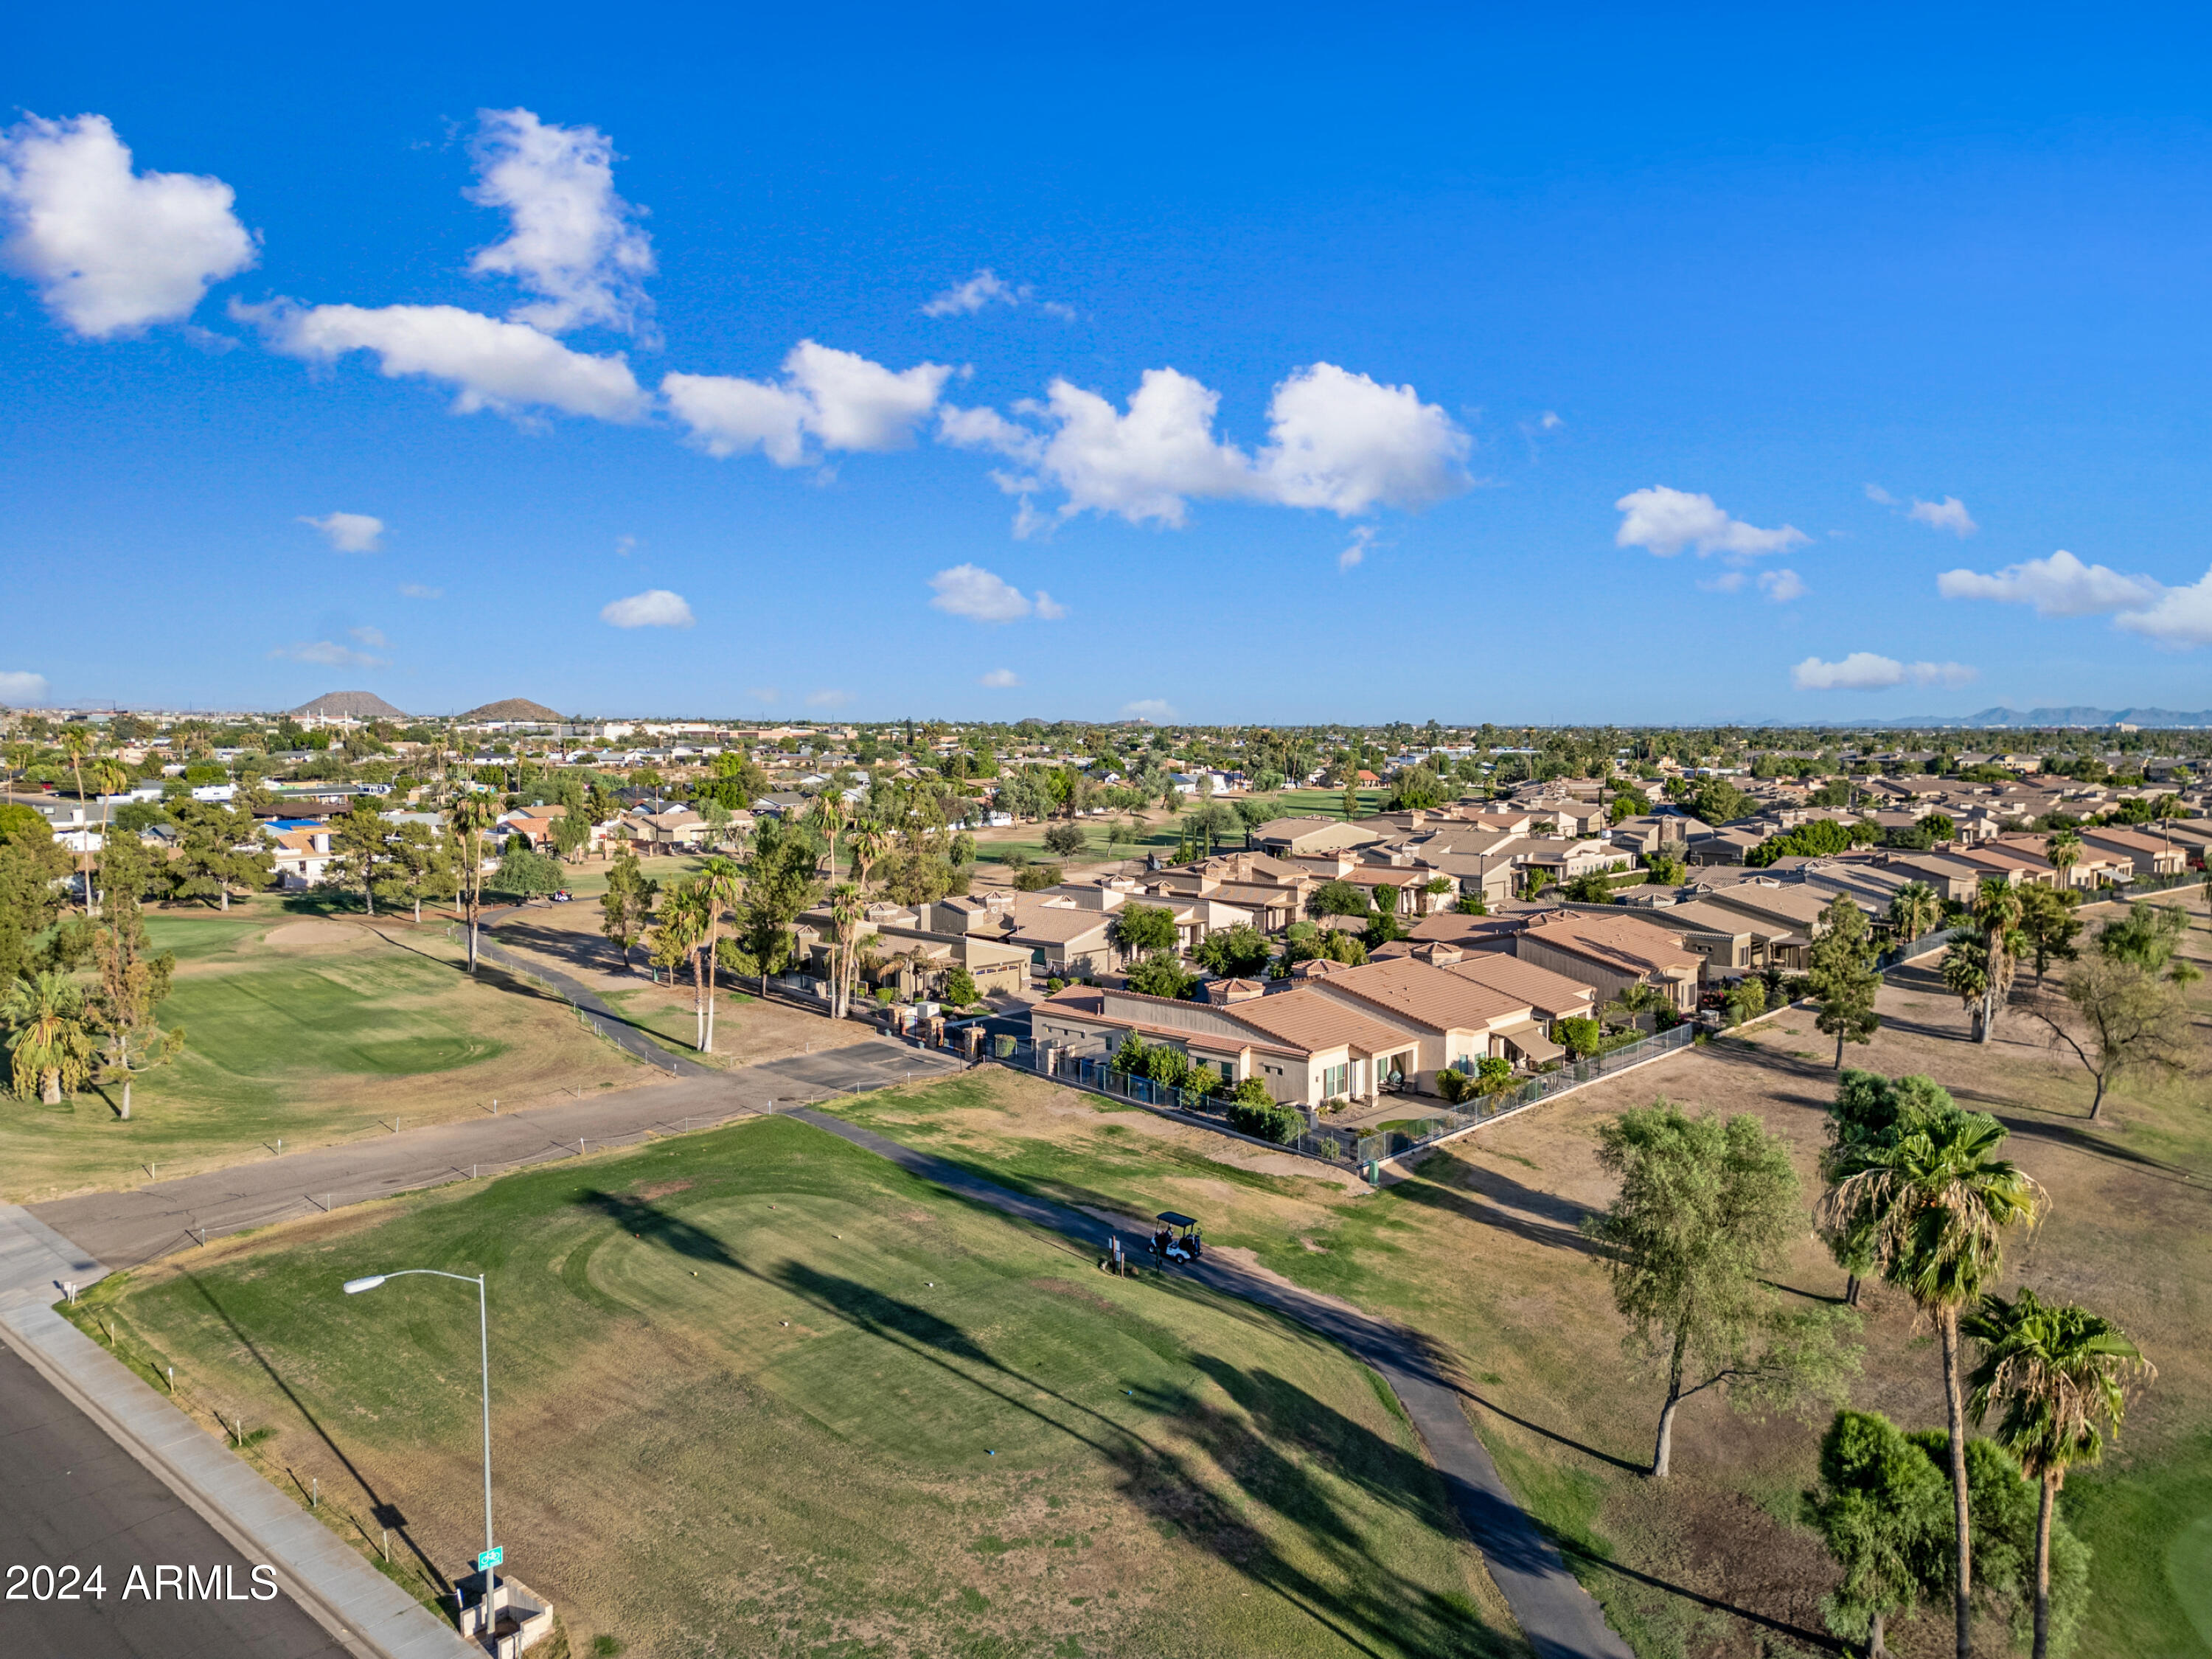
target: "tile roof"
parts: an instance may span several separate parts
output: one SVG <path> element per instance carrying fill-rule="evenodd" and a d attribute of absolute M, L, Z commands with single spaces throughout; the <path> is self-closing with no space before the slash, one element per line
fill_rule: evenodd
<path fill-rule="evenodd" d="M 1496 951 L 1479 951 L 1468 955 L 1443 971 L 1486 986 L 1544 1018 L 1554 1018 L 1595 1001 L 1595 989 L 1545 967 Z"/>
<path fill-rule="evenodd" d="M 1678 938 L 1662 928 L 1631 917 L 1601 916 L 1567 911 L 1554 911 L 1528 917 L 1524 931 L 1529 936 L 1590 957 L 1618 970 L 1638 974 L 1698 969 L 1703 958 L 1682 947 Z"/>
<path fill-rule="evenodd" d="M 1400 1019 L 1436 1030 L 1483 1030 L 1501 1018 L 1525 1013 L 1530 1004 L 1477 979 L 1460 976 L 1417 959 L 1392 957 L 1328 975 L 1320 987 L 1323 994 L 1352 996 Z"/>

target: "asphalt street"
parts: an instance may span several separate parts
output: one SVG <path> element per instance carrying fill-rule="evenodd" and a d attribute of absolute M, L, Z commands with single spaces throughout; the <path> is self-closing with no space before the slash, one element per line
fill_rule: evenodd
<path fill-rule="evenodd" d="M 14 1350 L 0 1346 L 0 1652 L 13 1659 L 346 1659 L 346 1651 L 288 1596 L 252 1601 L 253 1565 L 43 1379 Z M 249 1600 L 185 1599 L 165 1584 L 161 1599 L 125 1594 L 135 1566 L 152 1588 L 163 1565 L 198 1570 L 204 1589 L 211 1568 L 223 1568 L 222 1589 Z M 47 1579 L 13 1570 L 66 1565 L 87 1576 L 98 1566 L 104 1595 L 70 1601 L 9 1598 L 11 1589 L 29 1598 Z"/>

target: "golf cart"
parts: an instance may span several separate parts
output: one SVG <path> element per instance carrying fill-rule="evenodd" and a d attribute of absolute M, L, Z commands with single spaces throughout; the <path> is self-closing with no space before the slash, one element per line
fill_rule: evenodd
<path fill-rule="evenodd" d="M 1178 1212 L 1168 1212 L 1158 1214 L 1155 1219 L 1164 1224 L 1153 1234 L 1151 1243 L 1152 1252 L 1167 1261 L 1189 1263 L 1198 1259 L 1203 1249 L 1200 1224 L 1196 1219 Z"/>

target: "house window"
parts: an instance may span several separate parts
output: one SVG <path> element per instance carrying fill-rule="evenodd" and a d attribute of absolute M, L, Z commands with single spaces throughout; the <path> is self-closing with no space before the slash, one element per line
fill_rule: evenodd
<path fill-rule="evenodd" d="M 1346 1063 L 1323 1068 L 1322 1075 L 1322 1093 L 1325 1098 L 1341 1097 L 1348 1092 L 1350 1066 Z"/>

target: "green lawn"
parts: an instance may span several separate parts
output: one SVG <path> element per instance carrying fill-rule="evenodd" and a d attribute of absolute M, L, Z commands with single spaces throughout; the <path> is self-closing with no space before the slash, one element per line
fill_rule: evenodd
<path fill-rule="evenodd" d="M 355 1299 L 338 1293 L 349 1276 L 414 1265 L 489 1273 L 498 1533 L 514 1571 L 562 1608 L 574 1652 L 610 1634 L 630 1654 L 1461 1655 L 1525 1651 L 1484 1617 L 1500 1604 L 1413 1435 L 1372 1374 L 1309 1333 L 1173 1279 L 1106 1277 L 1088 1254 L 950 1198 L 885 1162 L 793 1121 L 773 1118 L 350 1212 L 101 1285 L 71 1314 L 89 1329 L 107 1320 L 142 1372 L 174 1364 L 187 1408 L 271 1433 L 249 1453 L 275 1483 L 320 1480 L 323 1520 L 363 1548 L 380 1504 L 404 1516 L 394 1574 L 426 1598 L 478 1546 L 476 1330 L 466 1286 L 404 1279 Z"/>
<path fill-rule="evenodd" d="M 471 1112 L 495 1095 L 519 1102 L 562 1090 L 633 1079 L 637 1063 L 583 1030 L 566 1004 L 493 969 L 472 984 L 457 968 L 460 951 L 440 926 L 393 929 L 391 939 L 347 922 L 260 906 L 249 916 L 155 913 L 147 918 L 151 944 L 178 957 L 172 994 L 158 1012 L 163 1026 L 185 1032 L 185 1048 L 175 1060 L 137 1079 L 130 1121 L 119 1121 L 120 1089 L 87 1089 L 56 1107 L 13 1101 L 0 1109 L 0 1194 L 14 1201 L 94 1186 L 126 1185 L 263 1153 L 281 1137 L 289 1150 L 373 1131 L 395 1117 L 425 1123 Z"/>

